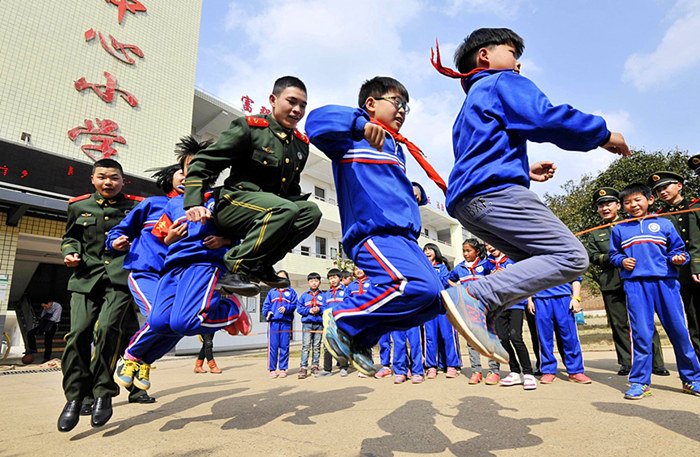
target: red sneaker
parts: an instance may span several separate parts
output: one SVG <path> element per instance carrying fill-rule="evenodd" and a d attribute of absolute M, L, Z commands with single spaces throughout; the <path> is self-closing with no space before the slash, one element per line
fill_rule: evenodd
<path fill-rule="evenodd" d="M 454 378 L 458 376 L 458 372 L 456 368 L 454 367 L 448 367 L 446 373 L 446 377 L 449 378 Z"/>
<path fill-rule="evenodd" d="M 392 372 L 390 368 L 386 367 L 382 367 L 375 375 L 375 378 L 381 378 L 385 377 L 390 376 Z"/>
<path fill-rule="evenodd" d="M 473 372 L 469 380 L 469 384 L 478 384 L 482 381 L 483 377 L 482 373 L 480 372 Z"/>
<path fill-rule="evenodd" d="M 432 367 L 428 369 L 428 370 L 426 378 L 429 379 L 435 379 L 437 376 L 437 369 L 434 367 Z"/>
<path fill-rule="evenodd" d="M 540 383 L 544 384 L 548 384 L 553 383 L 556 378 L 557 377 L 553 374 L 547 373 L 545 375 L 544 373 L 540 379 Z"/>
<path fill-rule="evenodd" d="M 583 373 L 578 373 L 576 374 L 569 375 L 569 380 L 577 383 L 588 384 L 592 383 L 592 379 Z"/>

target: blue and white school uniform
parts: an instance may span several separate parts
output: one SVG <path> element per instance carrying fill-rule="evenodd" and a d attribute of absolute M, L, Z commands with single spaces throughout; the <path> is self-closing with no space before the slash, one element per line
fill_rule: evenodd
<path fill-rule="evenodd" d="M 406 164 L 403 150 L 388 133 L 382 151 L 372 148 L 364 138 L 364 126 L 370 121 L 367 113 L 361 109 L 332 105 L 310 111 L 306 124 L 307 133 L 311 141 L 332 160 L 343 234 L 343 245 L 357 266 L 363 269 L 373 284 L 367 293 L 350 297 L 332 311 L 338 326 L 352 336 L 357 343 L 366 347 L 373 347 L 383 335 L 391 331 L 411 328 L 435 317 L 439 311 L 441 284 L 429 262 L 417 243 L 421 228 L 420 214 L 411 182 L 405 174 Z"/>
<path fill-rule="evenodd" d="M 169 245 L 165 263 L 165 272 L 159 283 L 155 307 L 149 318 L 149 323 L 154 331 L 167 337 L 194 335 L 212 333 L 232 324 L 238 319 L 240 305 L 234 296 L 224 297 L 215 290 L 216 282 L 226 271 L 223 265 L 223 257 L 227 248 L 209 249 L 202 243 L 210 235 L 219 236 L 218 231 L 212 219 L 203 224 L 187 222 L 181 195 L 168 201 L 163 215 L 152 231 L 158 236 L 164 238 L 169 229 L 181 224 L 187 224 L 187 236 Z M 213 211 L 214 199 L 207 193 L 205 206 Z"/>
<path fill-rule="evenodd" d="M 439 361 L 441 366 L 459 368 L 462 366 L 458 335 L 456 331 L 449 321 L 446 314 L 439 314 L 434 318 L 425 322 L 424 326 L 425 338 L 424 344 L 425 360 L 426 367 L 438 367 Z M 448 278 L 450 272 L 444 264 L 435 264 L 434 268 L 444 288 L 449 287 Z"/>
<path fill-rule="evenodd" d="M 537 293 L 533 297 L 535 308 L 535 316 L 540 345 L 541 369 L 542 374 L 557 374 L 557 363 L 554 353 L 554 332 L 558 331 L 561 338 L 564 355 L 564 364 L 569 375 L 584 373 L 583 359 L 574 315 L 570 307 L 572 296 L 572 285 L 568 283 L 553 287 Z"/>
<path fill-rule="evenodd" d="M 649 384 L 651 380 L 652 362 L 652 337 L 654 329 L 654 311 L 658 315 L 662 325 L 672 343 L 681 381 L 700 381 L 700 364 L 692 346 L 680 293 L 677 270 L 670 260 L 677 255 L 685 255 L 687 264 L 690 256 L 685 250 L 685 246 L 672 223 L 665 218 L 649 217 L 644 219 L 617 224 L 612 230 L 609 255 L 614 266 L 620 269 L 620 274 L 627 299 L 627 307 L 632 337 L 632 366 L 628 380 L 633 383 Z M 635 258 L 636 262 L 634 269 L 630 272 L 623 267 L 622 262 L 626 258 Z"/>
<path fill-rule="evenodd" d="M 269 291 L 263 304 L 262 310 L 263 316 L 267 317 L 270 312 L 272 315 L 268 320 L 268 370 L 273 371 L 277 369 L 284 370 L 288 369 L 290 339 L 292 328 L 292 323 L 298 299 L 296 292 L 290 288 L 279 289 L 275 288 Z M 284 312 L 279 311 L 284 306 Z"/>

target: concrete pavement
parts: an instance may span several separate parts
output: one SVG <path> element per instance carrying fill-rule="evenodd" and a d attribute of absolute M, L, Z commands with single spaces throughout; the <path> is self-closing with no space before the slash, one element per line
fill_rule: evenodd
<path fill-rule="evenodd" d="M 584 352 L 586 371 L 595 383 L 588 385 L 573 384 L 561 372 L 556 382 L 527 392 L 520 387 L 468 385 L 466 375 L 447 380 L 443 375 L 419 385 L 393 385 L 393 377 L 381 379 L 359 379 L 355 371 L 345 378 L 339 377 L 296 379 L 298 358 L 291 360 L 290 376 L 285 379 L 268 379 L 265 356 L 255 352 L 216 356 L 223 375 L 193 374 L 194 358 L 172 357 L 159 361 L 151 376 L 153 387 L 149 392 L 159 400 L 152 405 L 128 404 L 124 393 L 114 400 L 114 417 L 104 428 L 92 429 L 86 416 L 70 434 L 56 432 L 56 420 L 64 404 L 60 372 L 1 375 L 2 411 L 0 418 L 0 456 L 44 455 L 49 456 L 191 456 L 211 455 L 246 456 L 380 456 L 450 455 L 461 456 L 598 455 L 621 456 L 691 455 L 700 449 L 700 397 L 682 394 L 672 352 L 667 349 L 665 354 L 671 377 L 653 377 L 653 396 L 636 402 L 622 399 L 627 379 L 617 376 L 613 351 Z"/>

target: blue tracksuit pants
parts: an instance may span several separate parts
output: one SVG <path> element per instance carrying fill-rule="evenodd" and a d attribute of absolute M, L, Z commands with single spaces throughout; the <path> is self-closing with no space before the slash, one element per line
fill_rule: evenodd
<path fill-rule="evenodd" d="M 678 281 L 674 278 L 651 278 L 647 279 L 631 279 L 624 281 L 624 288 L 627 298 L 627 306 L 632 336 L 632 366 L 628 380 L 633 383 L 650 384 L 651 380 L 652 360 L 652 337 L 654 329 L 654 311 L 657 314 L 673 346 L 680 377 L 682 381 L 700 381 L 700 364 L 692 346 L 687 327 Z"/>
<path fill-rule="evenodd" d="M 364 294 L 352 296 L 334 306 L 333 313 L 338 327 L 350 334 L 361 345 L 370 348 L 376 345 L 382 335 L 395 330 L 403 330 L 417 326 L 435 317 L 438 313 L 441 305 L 439 293 L 442 289 L 442 285 L 432 266 L 415 240 L 395 235 L 376 235 L 365 240 L 356 250 L 354 263 L 364 271 L 371 281 L 372 285 Z"/>
<path fill-rule="evenodd" d="M 391 358 L 392 344 L 391 333 L 386 333 L 380 337 L 379 342 L 378 341 L 379 346 L 380 362 L 382 366 L 387 367 L 391 367 Z"/>
<path fill-rule="evenodd" d="M 288 370 L 290 338 L 292 327 L 292 323 L 287 321 L 274 320 L 268 322 L 268 368 L 271 372 L 277 369 L 284 370 Z"/>
<path fill-rule="evenodd" d="M 446 364 L 446 367 L 451 367 L 460 368 L 462 365 L 458 336 L 456 331 L 447 318 L 446 314 L 440 314 L 424 324 L 425 338 L 425 363 L 426 367 L 438 367 L 438 354 L 444 354 L 444 357 L 440 357 L 440 362 Z"/>
<path fill-rule="evenodd" d="M 155 333 L 147 322 L 133 336 L 125 352 L 130 357 L 144 362 L 150 364 L 164 355 L 172 349 L 179 340 L 181 336 L 164 337 Z M 156 299 L 157 290 L 160 279 L 160 275 L 153 272 L 146 272 L 132 271 L 129 276 L 128 280 L 128 284 L 135 301 L 139 307 L 140 311 L 144 316 L 149 317 Z"/>
<path fill-rule="evenodd" d="M 574 316 L 570 308 L 571 296 L 543 298 L 533 297 L 535 305 L 535 315 L 540 345 L 541 369 L 542 374 L 557 374 L 557 363 L 554 353 L 554 331 L 558 332 L 561 337 L 564 353 L 564 363 L 568 374 L 571 375 L 584 372 L 583 359 Z"/>
<path fill-rule="evenodd" d="M 424 369 L 422 359 L 422 345 L 420 327 L 414 327 L 407 330 L 394 331 L 390 333 L 394 343 L 393 354 L 394 365 L 393 369 L 395 375 L 407 375 L 409 357 L 411 362 L 411 373 L 414 375 L 424 375 Z"/>
<path fill-rule="evenodd" d="M 217 280 L 225 271 L 216 266 L 208 264 L 195 264 L 185 267 L 179 267 L 169 271 L 163 275 L 159 284 L 155 306 L 149 318 L 149 323 L 155 332 L 168 336 L 175 335 L 194 335 L 210 333 L 220 330 L 236 321 L 239 315 L 239 303 L 233 296 L 225 298 L 218 292 L 214 290 Z"/>

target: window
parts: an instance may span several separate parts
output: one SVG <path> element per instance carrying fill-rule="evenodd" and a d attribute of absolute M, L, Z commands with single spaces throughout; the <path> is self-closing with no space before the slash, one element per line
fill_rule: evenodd
<path fill-rule="evenodd" d="M 301 246 L 300 249 L 300 254 L 303 256 L 310 256 L 310 248 L 306 246 Z"/>
<path fill-rule="evenodd" d="M 332 247 L 330 249 L 330 257 L 332 258 L 336 258 L 337 256 L 338 250 L 336 248 Z"/>
<path fill-rule="evenodd" d="M 327 255 L 326 239 L 321 237 L 316 237 L 316 257 L 326 259 Z"/>
<path fill-rule="evenodd" d="M 326 201 L 325 193 L 325 189 L 315 186 L 314 189 L 314 194 L 315 198 L 322 201 Z"/>
<path fill-rule="evenodd" d="M 428 228 L 424 228 L 423 230 L 423 234 L 425 237 L 429 237 L 429 232 Z"/>

